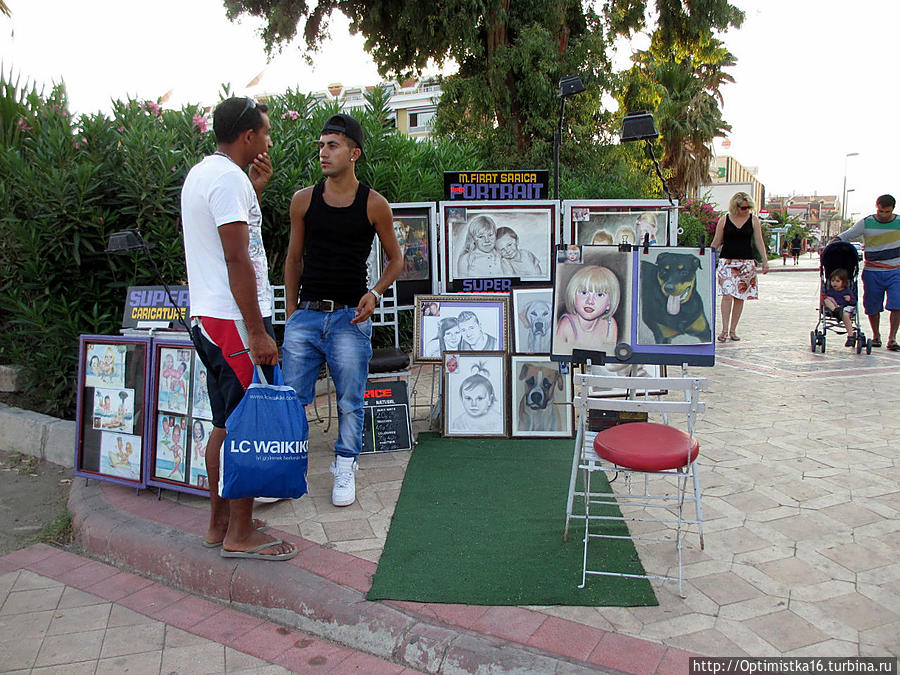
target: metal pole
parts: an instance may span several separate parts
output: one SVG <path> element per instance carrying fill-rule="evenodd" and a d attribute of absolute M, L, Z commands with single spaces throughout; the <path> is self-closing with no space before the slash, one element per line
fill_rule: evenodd
<path fill-rule="evenodd" d="M 842 198 L 841 227 L 843 227 L 843 223 L 845 219 L 846 209 L 847 190 L 846 186 L 847 182 L 847 162 L 849 157 L 859 156 L 858 152 L 853 152 L 845 154 L 844 178 L 843 183 Z"/>

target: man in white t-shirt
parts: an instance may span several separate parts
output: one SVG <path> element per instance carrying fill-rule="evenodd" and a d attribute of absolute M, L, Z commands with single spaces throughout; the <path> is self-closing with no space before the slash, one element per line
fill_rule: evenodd
<path fill-rule="evenodd" d="M 211 507 L 210 524 L 203 544 L 209 548 L 222 546 L 222 557 L 247 557 L 264 560 L 286 560 L 296 555 L 297 547 L 261 532 L 262 523 L 252 518 L 253 498 L 228 500 L 218 497 L 219 452 L 226 435 L 225 420 L 241 400 L 252 379 L 254 364 L 269 367 L 278 364 L 278 351 L 272 327 L 272 298 L 266 255 L 262 240 L 259 196 L 273 173 L 267 150 L 272 146 L 267 107 L 249 98 L 229 98 L 218 105 L 212 119 L 218 150 L 194 166 L 185 179 L 181 197 L 183 229 L 191 311 L 192 335 L 200 358 L 208 370 L 208 390 L 213 419 L 206 455 Z"/>

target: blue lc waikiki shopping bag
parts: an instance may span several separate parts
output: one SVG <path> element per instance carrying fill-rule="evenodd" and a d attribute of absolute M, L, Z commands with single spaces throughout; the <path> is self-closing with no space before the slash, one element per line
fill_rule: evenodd
<path fill-rule="evenodd" d="M 249 497 L 298 498 L 307 493 L 308 442 L 309 428 L 305 413 L 293 388 L 284 384 L 280 366 L 274 367 L 273 383 L 268 384 L 258 365 L 254 370 L 253 380 L 241 401 L 225 422 L 227 434 L 220 453 L 220 470 L 219 493 L 222 498 L 235 499 Z"/>

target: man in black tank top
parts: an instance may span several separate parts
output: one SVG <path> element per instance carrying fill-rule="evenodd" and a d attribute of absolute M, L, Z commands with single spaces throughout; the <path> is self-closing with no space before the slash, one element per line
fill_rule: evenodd
<path fill-rule="evenodd" d="M 392 213 L 387 199 L 356 179 L 355 164 L 363 154 L 363 131 L 357 120 L 341 113 L 328 119 L 319 139 L 319 158 L 324 180 L 296 192 L 290 205 L 291 231 L 285 266 L 285 278 L 287 322 L 283 347 L 283 369 L 285 381 L 296 390 L 302 406 L 313 402 L 316 381 L 323 362 L 327 362 L 335 384 L 339 419 L 334 462 L 331 467 L 334 478 L 332 501 L 335 506 L 347 506 L 355 502 L 355 472 L 362 443 L 365 387 L 371 355 L 372 314 L 383 293 L 402 271 L 402 254 L 393 227 Z M 376 233 L 388 262 L 374 286 L 367 287 L 366 262 Z"/>

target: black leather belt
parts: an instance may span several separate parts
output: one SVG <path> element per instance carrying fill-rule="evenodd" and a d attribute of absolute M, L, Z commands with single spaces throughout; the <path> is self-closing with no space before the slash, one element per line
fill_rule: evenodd
<path fill-rule="evenodd" d="M 319 300 L 317 301 L 302 301 L 297 305 L 301 309 L 306 309 L 328 313 L 351 308 L 351 306 L 344 304 L 339 304 L 332 300 Z"/>

